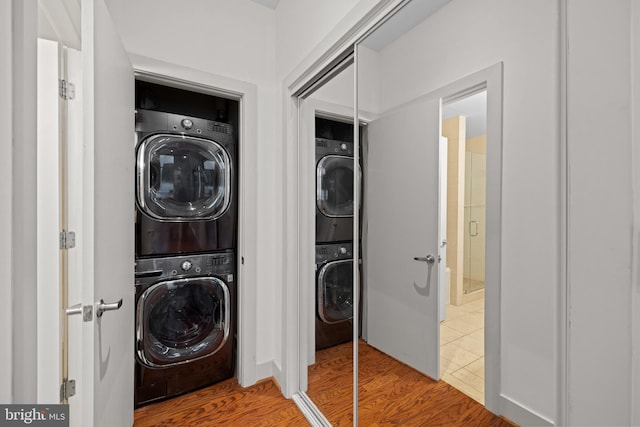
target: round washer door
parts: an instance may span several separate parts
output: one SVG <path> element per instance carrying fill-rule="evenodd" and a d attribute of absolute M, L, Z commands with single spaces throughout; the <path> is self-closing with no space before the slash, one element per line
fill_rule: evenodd
<path fill-rule="evenodd" d="M 318 274 L 317 296 L 318 312 L 319 317 L 323 322 L 331 324 L 349 320 L 353 317 L 353 260 L 340 260 L 329 262 L 322 267 Z"/>
<path fill-rule="evenodd" d="M 160 282 L 146 289 L 139 298 L 137 306 L 136 336 L 138 358 L 144 365 L 154 368 L 173 366 L 203 358 L 217 352 L 227 341 L 230 328 L 230 294 L 227 285 L 220 279 L 212 277 L 173 280 Z"/>
<path fill-rule="evenodd" d="M 213 140 L 197 137 L 168 134 L 156 134 L 145 139 L 138 148 L 137 161 L 137 200 L 141 210 L 151 218 L 168 221 L 195 220 L 208 220 L 215 219 L 223 215 L 229 206 L 231 198 L 232 178 L 230 156 L 222 146 Z"/>

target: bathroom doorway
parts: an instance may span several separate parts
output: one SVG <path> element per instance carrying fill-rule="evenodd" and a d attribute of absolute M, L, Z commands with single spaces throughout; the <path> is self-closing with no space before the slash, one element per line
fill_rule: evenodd
<path fill-rule="evenodd" d="M 448 102 L 443 102 L 441 132 L 446 141 L 446 197 L 446 280 L 444 288 L 444 314 L 441 313 L 440 336 L 440 374 L 444 381 L 481 403 L 485 404 L 485 299 L 486 235 L 487 93 L 484 89 Z"/>

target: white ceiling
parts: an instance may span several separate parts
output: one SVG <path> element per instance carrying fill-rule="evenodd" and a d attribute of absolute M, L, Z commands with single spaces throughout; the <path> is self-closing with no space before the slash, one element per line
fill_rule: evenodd
<path fill-rule="evenodd" d="M 274 10 L 276 9 L 279 2 L 279 0 L 251 0 L 257 3 L 272 9 Z"/>
<path fill-rule="evenodd" d="M 469 138 L 486 134 L 487 110 L 487 92 L 483 91 L 478 93 L 454 102 L 443 105 L 442 114 L 442 119 L 446 119 L 457 116 L 465 116 L 466 120 L 466 137 Z"/>

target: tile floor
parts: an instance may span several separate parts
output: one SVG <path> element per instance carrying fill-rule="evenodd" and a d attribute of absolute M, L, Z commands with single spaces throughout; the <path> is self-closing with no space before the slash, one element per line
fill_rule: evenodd
<path fill-rule="evenodd" d="M 446 319 L 441 324 L 440 344 L 441 364 L 441 379 L 484 405 L 484 300 L 478 300 L 460 306 L 446 305 Z"/>

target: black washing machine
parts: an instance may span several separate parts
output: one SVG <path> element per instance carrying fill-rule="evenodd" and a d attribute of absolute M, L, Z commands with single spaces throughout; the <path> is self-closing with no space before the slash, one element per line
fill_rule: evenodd
<path fill-rule="evenodd" d="M 353 340 L 353 274 L 352 243 L 340 243 L 338 244 L 330 244 L 316 245 L 316 351 Z"/>
<path fill-rule="evenodd" d="M 137 260 L 135 276 L 136 312 L 135 337 L 135 407 L 194 390 L 234 376 L 236 317 L 235 255 L 231 252 L 223 253 L 142 259 Z"/>
<path fill-rule="evenodd" d="M 236 196 L 236 141 L 234 127 L 230 124 L 196 117 L 151 110 L 136 109 L 136 195 L 137 207 L 136 230 L 136 258 L 222 251 L 236 248 L 237 209 Z"/>

